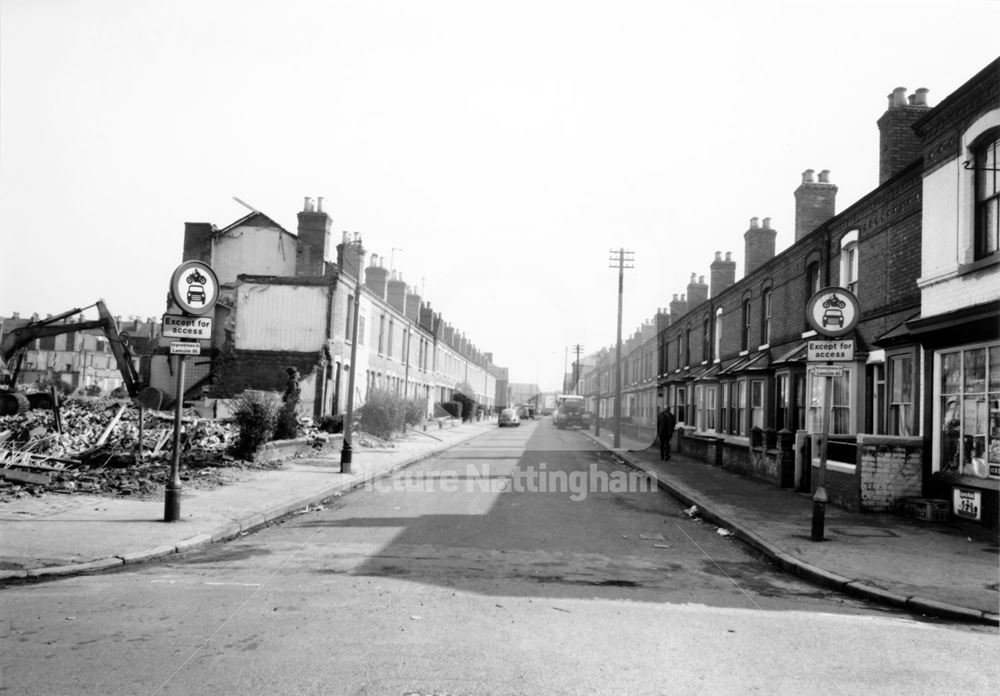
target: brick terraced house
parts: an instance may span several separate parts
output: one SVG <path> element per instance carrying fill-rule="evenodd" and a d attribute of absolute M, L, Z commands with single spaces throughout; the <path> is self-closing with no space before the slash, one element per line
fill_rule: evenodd
<path fill-rule="evenodd" d="M 809 450 L 810 434 L 819 430 L 826 378 L 813 378 L 814 364 L 807 362 L 807 341 L 819 337 L 806 321 L 806 301 L 822 287 L 847 287 L 860 301 L 860 319 L 852 335 L 856 351 L 834 382 L 826 486 L 831 502 L 852 510 L 893 511 L 905 497 L 936 496 L 952 500 L 952 513 L 997 527 L 997 493 L 1000 477 L 1000 262 L 998 234 L 1000 195 L 997 149 L 1000 133 L 1000 69 L 996 61 L 932 109 L 925 88 L 907 96 L 905 88 L 894 89 L 879 125 L 879 186 L 840 213 L 835 212 L 836 192 L 828 171 L 805 170 L 795 194 L 795 242 L 777 255 L 771 219 L 752 218 L 744 234 L 744 275 L 737 281 L 732 252 L 715 252 L 708 283 L 694 273 L 688 286 L 648 323 L 657 327 L 656 380 L 642 381 L 648 342 L 635 339 L 624 346 L 623 405 L 639 404 L 635 418 L 623 419 L 633 435 L 653 434 L 644 404 L 655 398 L 658 407 L 671 406 L 678 419 L 677 446 L 688 455 L 789 488 L 814 492 L 818 462 Z M 607 418 L 614 410 L 614 346 L 599 353 L 579 382 L 592 408 Z"/>

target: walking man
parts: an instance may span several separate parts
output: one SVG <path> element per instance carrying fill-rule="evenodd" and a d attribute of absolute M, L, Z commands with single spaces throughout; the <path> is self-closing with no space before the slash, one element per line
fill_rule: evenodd
<path fill-rule="evenodd" d="M 670 441 L 673 435 L 676 424 L 676 419 L 669 407 L 662 409 L 657 420 L 657 434 L 659 443 L 661 460 L 668 460 L 671 458 Z"/>

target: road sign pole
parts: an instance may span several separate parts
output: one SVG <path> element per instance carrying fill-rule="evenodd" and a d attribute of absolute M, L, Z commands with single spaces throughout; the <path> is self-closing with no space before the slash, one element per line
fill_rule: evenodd
<path fill-rule="evenodd" d="M 185 375 L 185 358 L 182 354 L 177 356 L 178 360 L 176 399 L 174 418 L 173 449 L 172 463 L 169 480 L 165 487 L 165 501 L 164 522 L 174 522 L 180 520 L 180 499 L 182 487 L 179 474 L 181 450 L 181 419 L 183 402 Z"/>
<path fill-rule="evenodd" d="M 814 444 L 818 444 L 820 463 L 816 490 L 813 497 L 813 510 L 811 536 L 813 541 L 822 541 L 824 537 L 825 515 L 825 508 L 828 498 L 825 487 L 826 477 L 828 443 L 831 423 L 832 397 L 834 378 L 828 375 L 824 380 L 824 397 L 823 401 L 821 433 L 814 440 Z"/>

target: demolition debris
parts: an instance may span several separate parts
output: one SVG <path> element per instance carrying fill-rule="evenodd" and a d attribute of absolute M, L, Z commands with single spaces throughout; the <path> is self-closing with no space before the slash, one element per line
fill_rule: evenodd
<path fill-rule="evenodd" d="M 99 399 L 72 399 L 61 405 L 57 414 L 49 410 L 35 410 L 0 418 L 0 501 L 48 492 L 63 493 L 81 492 L 106 495 L 143 497 L 157 493 L 168 477 L 173 443 L 173 413 L 143 410 L 140 447 L 140 411 L 130 403 Z M 239 440 L 235 424 L 199 418 L 193 411 L 183 417 L 181 447 L 182 481 L 197 488 L 221 485 L 234 478 L 234 469 L 273 468 L 274 464 L 257 464 L 236 459 L 228 453 Z"/>

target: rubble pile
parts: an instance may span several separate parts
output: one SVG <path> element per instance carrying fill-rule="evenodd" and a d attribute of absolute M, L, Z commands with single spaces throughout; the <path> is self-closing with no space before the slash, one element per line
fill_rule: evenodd
<path fill-rule="evenodd" d="M 58 419 L 53 411 L 39 409 L 0 418 L 0 501 L 47 492 L 142 496 L 154 494 L 168 479 L 172 457 L 174 414 L 165 412 L 143 411 L 141 455 L 139 445 L 139 410 L 131 404 L 101 399 L 67 401 L 60 406 Z M 233 476 L 225 469 L 254 467 L 253 463 L 236 461 L 228 452 L 239 438 L 234 424 L 198 418 L 193 412 L 182 417 L 181 478 L 187 484 L 198 486 L 220 485 Z"/>

